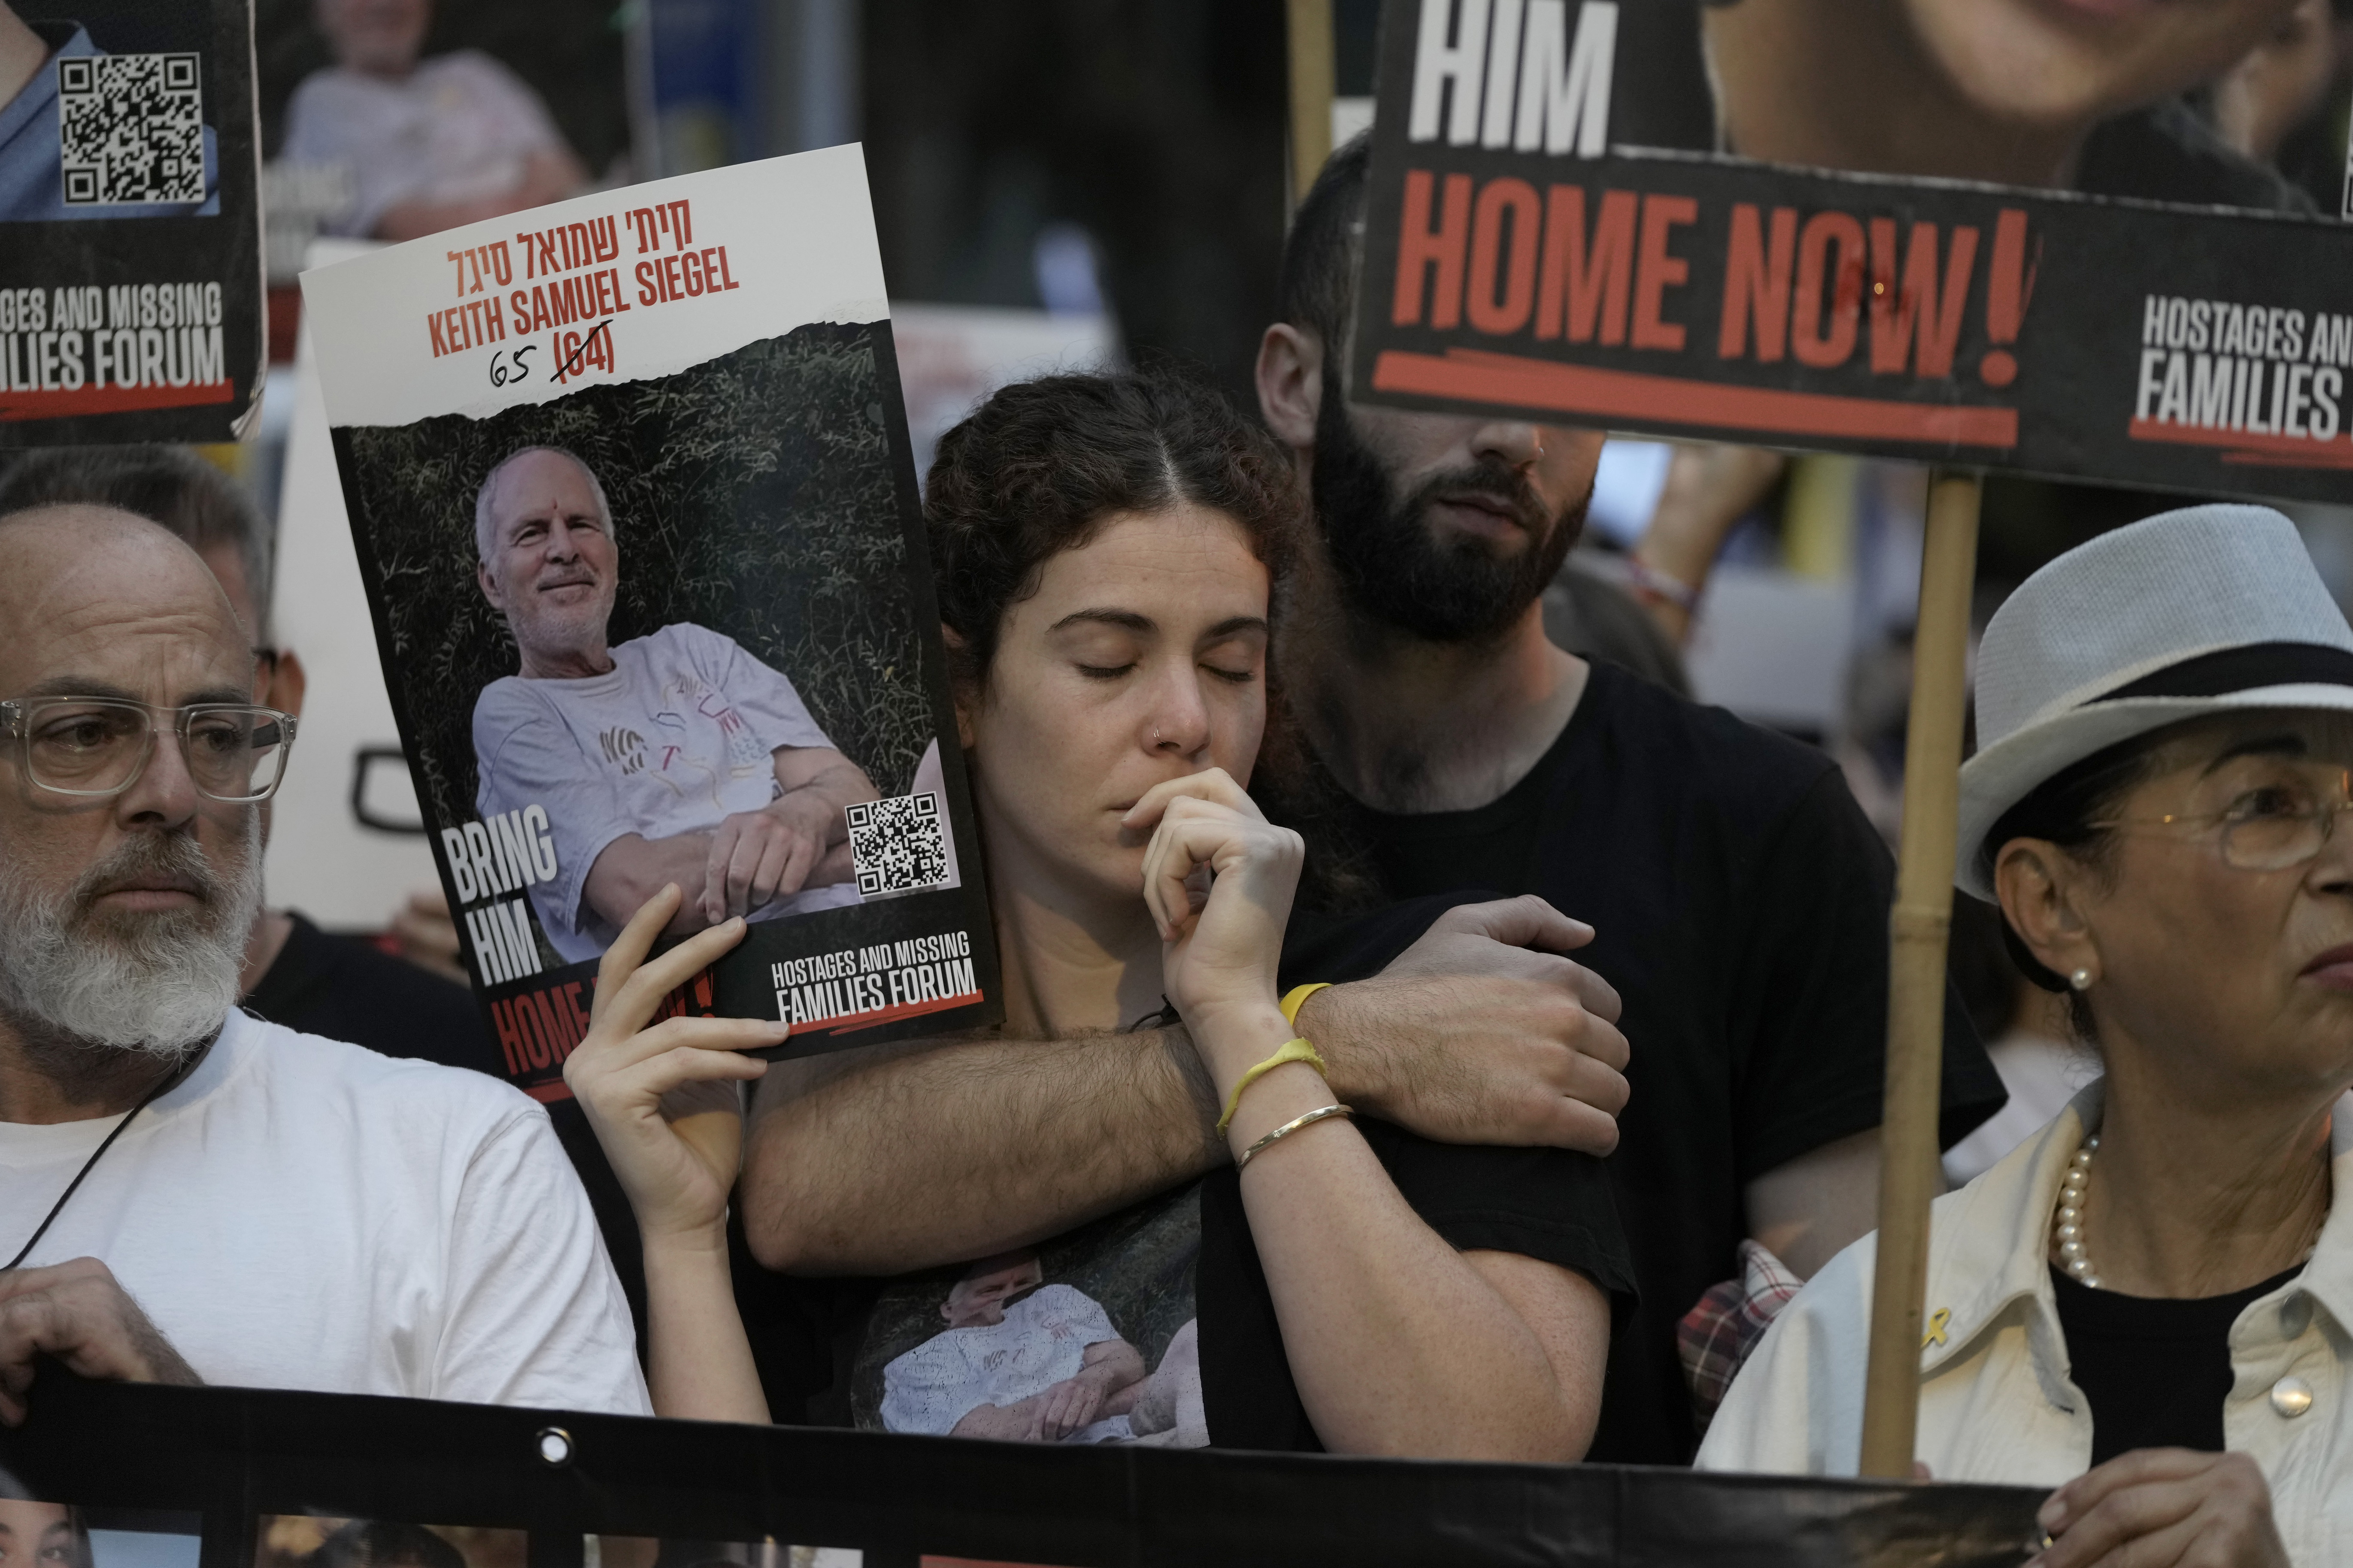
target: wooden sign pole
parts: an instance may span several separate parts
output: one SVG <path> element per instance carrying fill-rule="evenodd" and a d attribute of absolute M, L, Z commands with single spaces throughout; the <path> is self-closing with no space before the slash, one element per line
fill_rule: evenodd
<path fill-rule="evenodd" d="M 1977 476 L 1938 470 L 1930 483 L 1908 727 L 1898 888 L 1891 916 L 1890 994 L 1879 1225 L 1860 1469 L 1864 1477 L 1909 1479 L 1915 1456 L 1931 1202 L 1938 1187 L 1940 1091 L 1947 941 L 1954 889 L 1958 782 L 1966 685 L 1966 660 L 1981 487 Z"/>
<path fill-rule="evenodd" d="M 1332 105 L 1335 90 L 1335 31 L 1332 0 L 1286 0 L 1287 39 L 1289 69 L 1291 174 L 1290 205 L 1294 208 L 1305 195 L 1332 152 Z"/>

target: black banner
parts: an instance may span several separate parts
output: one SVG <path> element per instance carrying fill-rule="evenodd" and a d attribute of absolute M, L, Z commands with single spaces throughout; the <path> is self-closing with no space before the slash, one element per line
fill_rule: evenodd
<path fill-rule="evenodd" d="M 329 1568 L 336 1545 L 371 1521 L 456 1542 L 427 1554 L 470 1568 L 618 1568 L 634 1562 L 904 1567 L 959 1560 L 1102 1568 L 1212 1563 L 1229 1568 L 1345 1561 L 1357 1568 L 1503 1565 L 1707 1564 L 1762 1568 L 1936 1563 L 1947 1568 L 2021 1563 L 2043 1492 L 2031 1489 L 1774 1479 L 1630 1468 L 1430 1463 L 1240 1453 L 1050 1447 L 799 1428 L 734 1426 L 308 1394 L 88 1384 L 49 1366 L 32 1393 L 29 1425 L 0 1433 L 0 1495 L 69 1506 L 94 1533 L 109 1523 L 152 1535 L 201 1533 L 182 1551 L 189 1568 Z M 123 1568 L 95 1549 L 83 1568 Z M 171 1560 L 150 1545 L 140 1563 Z"/>
<path fill-rule="evenodd" d="M 1556 2 L 1540 47 L 1534 5 L 1517 55 L 1489 36 L 1461 36 L 1465 16 L 1485 29 L 1488 6 L 1465 0 L 1400 0 L 1387 9 L 1350 395 L 1370 402 L 1794 447 L 1852 451 L 2200 491 L 2342 500 L 2353 489 L 2353 228 L 2313 216 L 1756 163 L 1715 153 L 1626 146 L 1611 140 L 1610 55 L 1624 79 L 1633 46 L 1599 23 L 1617 7 L 1585 5 L 1591 45 L 1570 41 Z M 1520 68 L 1518 115 L 1491 79 L 1482 114 L 1474 66 L 1493 57 L 1496 81 Z M 1435 28 L 1423 13 L 1460 5 Z"/>

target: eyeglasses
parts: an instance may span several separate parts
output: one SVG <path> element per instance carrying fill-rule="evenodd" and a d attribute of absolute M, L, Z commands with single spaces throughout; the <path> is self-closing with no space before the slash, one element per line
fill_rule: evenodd
<path fill-rule="evenodd" d="M 296 719 L 280 710 L 250 705 L 206 703 L 168 709 L 119 699 L 58 697 L 0 700 L 0 732 L 17 742 L 26 778 L 42 790 L 76 797 L 111 797 L 132 787 L 152 755 L 156 733 L 166 727 L 177 741 L 191 779 L 201 795 L 215 801 L 242 805 L 267 799 L 279 784 L 296 730 Z"/>
<path fill-rule="evenodd" d="M 2221 810 L 2138 818 L 2115 818 L 2086 825 L 2100 829 L 2137 826 L 2220 827 L 2219 845 L 2224 862 L 2234 868 L 2253 871 L 2279 871 L 2315 860 L 2327 844 L 2340 815 L 2353 809 L 2353 770 L 2330 773 L 2335 787 L 2321 789 L 2274 783 L 2245 791 Z"/>

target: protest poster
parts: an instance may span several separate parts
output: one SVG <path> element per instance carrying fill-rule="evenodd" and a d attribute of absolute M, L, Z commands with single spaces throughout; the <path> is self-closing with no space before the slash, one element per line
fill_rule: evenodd
<path fill-rule="evenodd" d="M 964 1443 L 877 1433 L 655 1419 L 283 1391 L 90 1384 L 45 1366 L 25 1426 L 0 1429 L 0 1494 L 77 1498 L 87 1508 L 180 1510 L 202 1516 L 205 1568 L 915 1568 L 963 1563 L 1092 1568 L 1274 1568 L 1337 1561 L 1364 1568 L 1505 1568 L 1735 1563 L 1744 1568 L 1823 1568 L 1936 1562 L 1942 1568 L 2018 1568 L 2043 1541 L 2034 1520 L 2044 1489 L 1724 1475 L 1662 1468 L 1421 1461 L 1239 1451 Z M 360 1560 L 321 1551 L 371 1530 L 410 1549 Z"/>
<path fill-rule="evenodd" d="M 2122 7 L 2093 43 L 2019 6 L 1957 7 L 1952 31 L 1918 46 L 1951 93 L 1909 92 L 1903 74 L 1854 68 L 1886 4 L 1851 16 L 1842 46 L 1815 3 L 1621 5 L 1599 0 L 1394 0 L 1384 12 L 1351 395 L 1372 402 L 1774 446 L 1851 452 L 2210 493 L 2342 500 L 2353 470 L 2353 229 L 2202 128 L 2178 92 L 2260 39 L 2275 6 L 2224 6 L 2193 28 L 2167 7 Z M 1968 162 L 1977 145 L 1931 112 L 1959 100 L 1990 126 L 2024 112 L 1994 60 L 2053 50 L 2085 81 L 2083 133 L 2023 160 Z M 2119 54 L 2117 29 L 2151 33 Z"/>
<path fill-rule="evenodd" d="M 346 505 L 405 751 L 473 976 L 516 1082 L 546 1099 L 561 1095 L 561 1061 L 585 1032 L 597 958 L 640 903 L 670 880 L 685 891 L 673 935 L 747 916 L 744 944 L 674 1001 L 697 1012 L 789 1021 L 791 1055 L 990 1022 L 998 1016 L 994 945 L 930 579 L 862 160 L 854 145 L 634 186 L 457 229 L 303 274 L 305 296 Z"/>
<path fill-rule="evenodd" d="M 264 358 L 250 0 L 83 0 L 69 20 L 49 20 L 13 1 L 0 5 L 0 447 L 132 441 L 234 440 L 257 405 Z"/>
<path fill-rule="evenodd" d="M 269 283 L 291 291 L 313 238 L 396 240 L 638 179 L 654 172 L 635 147 L 624 60 L 639 22 L 619 27 L 612 5 L 590 0 L 480 0 L 462 5 L 410 0 L 253 0 Z"/>

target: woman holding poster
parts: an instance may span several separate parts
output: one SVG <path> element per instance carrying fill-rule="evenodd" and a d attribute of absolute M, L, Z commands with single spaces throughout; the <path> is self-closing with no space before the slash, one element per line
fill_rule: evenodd
<path fill-rule="evenodd" d="M 1275 966 L 1306 852 L 1300 835 L 1270 824 L 1244 789 L 1266 748 L 1271 595 L 1300 505 L 1286 456 L 1212 394 L 1167 379 L 1063 376 L 1007 388 L 943 441 L 925 507 L 1007 973 L 1007 1030 L 1071 1044 L 1174 1011 L 1189 1026 L 1235 1166 L 1056 1238 L 885 1285 L 853 1337 L 850 1412 L 871 1428 L 1041 1441 L 1311 1447 L 1410 1456 L 1575 1460 L 1594 1430 L 1613 1307 L 1631 1293 L 1624 1243 L 1599 1161 L 1557 1151 L 1444 1147 L 1351 1115 L 1277 995 Z M 673 887 L 644 907 L 607 952 L 592 1031 L 565 1070 L 631 1193 L 646 1238 L 656 1405 L 667 1415 L 767 1419 L 730 1289 L 722 1226 L 740 1139 L 733 1085 L 765 1070 L 735 1052 L 778 1042 L 778 1027 L 679 1018 L 644 1028 L 664 994 L 740 937 L 734 921 L 644 962 L 681 896 Z"/>

